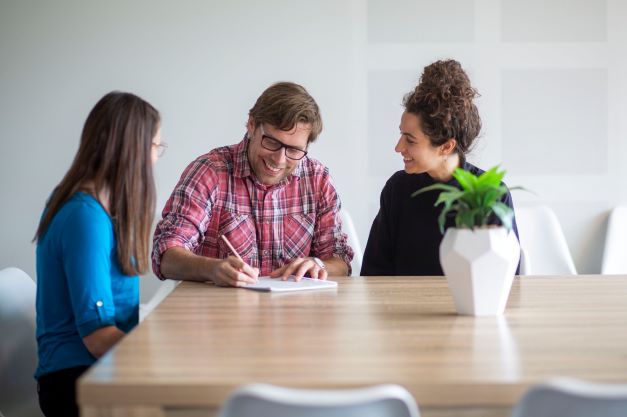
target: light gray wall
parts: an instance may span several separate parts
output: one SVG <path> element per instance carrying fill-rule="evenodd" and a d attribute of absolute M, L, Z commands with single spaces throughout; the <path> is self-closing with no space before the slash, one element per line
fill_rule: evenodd
<path fill-rule="evenodd" d="M 321 105 L 326 129 L 310 153 L 329 166 L 345 205 L 352 213 L 363 244 L 378 206 L 379 192 L 386 179 L 403 165 L 393 149 L 397 139 L 401 97 L 414 86 L 424 65 L 441 58 L 453 57 L 461 61 L 483 96 L 478 102 L 484 123 L 483 134 L 470 160 L 485 168 L 499 163 L 508 170 L 507 183 L 531 188 L 536 194 L 515 193 L 516 204 L 547 204 L 557 211 L 580 272 L 599 273 L 608 209 L 627 199 L 627 170 L 622 162 L 627 152 L 627 4 L 620 0 L 442 0 L 438 2 L 401 0 L 246 1 L 61 1 L 0 0 L 0 175 L 1 217 L 0 268 L 14 264 L 34 276 L 34 246 L 30 243 L 45 200 L 68 167 L 75 152 L 83 122 L 89 110 L 103 94 L 116 88 L 137 93 L 162 111 L 164 140 L 171 146 L 157 167 L 158 204 L 161 208 L 185 166 L 198 155 L 220 145 L 235 143 L 243 136 L 247 112 L 263 89 L 276 80 L 291 80 L 305 85 Z M 151 275 L 143 280 L 143 299 L 155 288 L 157 281 Z"/>

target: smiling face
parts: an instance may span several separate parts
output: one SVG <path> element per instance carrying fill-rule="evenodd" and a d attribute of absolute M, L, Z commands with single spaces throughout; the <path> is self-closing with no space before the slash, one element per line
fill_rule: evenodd
<path fill-rule="evenodd" d="M 400 127 L 399 127 L 401 135 L 394 150 L 402 155 L 404 164 L 404 168 L 407 173 L 416 174 L 434 171 L 442 165 L 443 157 L 440 146 L 433 146 L 431 142 L 421 128 L 420 117 L 412 113 L 404 112 L 401 119 Z"/>
<path fill-rule="evenodd" d="M 400 130 L 401 135 L 395 149 L 395 151 L 401 154 L 403 158 L 405 172 L 411 174 L 417 174 L 426 173 L 438 181 L 446 181 L 451 178 L 453 170 L 459 165 L 459 157 L 455 152 L 456 144 L 456 140 L 452 138 L 447 140 L 441 145 L 433 145 L 430 139 L 424 132 L 421 126 L 421 120 L 419 116 L 412 113 L 404 112 L 401 119 Z"/>
<path fill-rule="evenodd" d="M 286 148 L 282 147 L 274 151 L 266 149 L 262 145 L 262 135 L 280 142 L 284 145 L 306 151 L 307 149 L 309 134 L 311 129 L 310 125 L 302 123 L 297 123 L 296 127 L 290 131 L 283 131 L 269 124 L 265 123 L 255 127 L 254 120 L 250 117 L 247 126 L 248 134 L 250 141 L 248 148 L 248 160 L 251 167 L 259 182 L 265 185 L 273 185 L 277 184 L 290 175 L 298 165 L 300 160 L 289 159 L 286 155 Z"/>

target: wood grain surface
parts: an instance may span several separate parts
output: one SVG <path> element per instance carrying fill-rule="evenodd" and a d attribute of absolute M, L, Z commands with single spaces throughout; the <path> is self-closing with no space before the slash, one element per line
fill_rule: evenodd
<path fill-rule="evenodd" d="M 449 410 L 467 410 L 469 415 L 478 410 L 506 410 L 493 415 L 504 415 L 531 385 L 556 376 L 571 376 L 595 381 L 627 383 L 627 276 L 585 276 L 565 277 L 520 277 L 515 280 L 504 317 L 479 318 L 456 315 L 444 277 L 368 277 L 338 278 L 337 290 L 276 294 L 183 282 L 150 316 L 82 377 L 79 384 L 79 401 L 86 415 L 111 415 L 105 411 L 115 407 L 120 415 L 133 415 L 132 410 L 158 410 L 144 415 L 159 415 L 163 410 L 193 408 L 217 409 L 233 389 L 246 383 L 261 382 L 293 387 L 322 388 L 345 388 L 395 382 L 409 389 L 426 415 L 463 415 Z"/>

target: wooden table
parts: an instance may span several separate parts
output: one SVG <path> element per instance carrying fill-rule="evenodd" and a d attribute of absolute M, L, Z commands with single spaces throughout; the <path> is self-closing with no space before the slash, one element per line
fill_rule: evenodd
<path fill-rule="evenodd" d="M 292 387 L 343 388 L 389 383 L 401 384 L 415 396 L 423 416 L 506 416 L 528 387 L 553 376 L 570 376 L 596 381 L 627 383 L 627 276 L 578 276 L 574 277 L 522 277 L 515 280 L 504 317 L 496 318 L 476 318 L 456 315 L 445 279 L 438 277 L 390 277 L 340 278 L 338 290 L 282 294 L 260 293 L 242 289 L 222 288 L 200 283 L 182 283 L 155 311 L 100 361 L 79 381 L 79 401 L 84 416 L 114 416 L 212 415 L 233 389 L 245 383 L 262 382 Z"/>

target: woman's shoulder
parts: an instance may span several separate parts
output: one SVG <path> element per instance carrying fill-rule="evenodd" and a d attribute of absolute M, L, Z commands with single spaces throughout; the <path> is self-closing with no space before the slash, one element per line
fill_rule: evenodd
<path fill-rule="evenodd" d="M 84 215 L 96 218 L 107 218 L 109 217 L 105 210 L 97 199 L 91 195 L 80 191 L 72 195 L 61 208 L 60 210 L 65 210 L 74 214 L 84 214 Z"/>
<path fill-rule="evenodd" d="M 408 190 L 412 192 L 416 191 L 416 190 L 432 183 L 429 178 L 428 174 L 408 174 L 403 169 L 393 174 L 386 183 L 384 190 L 397 191 L 403 191 Z"/>
<path fill-rule="evenodd" d="M 403 187 L 407 186 L 411 184 L 416 184 L 417 178 L 418 180 L 419 175 L 406 173 L 404 170 L 401 170 L 396 172 L 388 179 L 386 183 L 386 187 L 388 186 L 396 188 Z"/>
<path fill-rule="evenodd" d="M 93 234 L 98 231 L 107 232 L 111 229 L 112 225 L 110 217 L 100 203 L 91 195 L 81 192 L 77 192 L 68 199 L 59 210 L 58 215 L 64 227 L 74 233 L 86 230 Z"/>
<path fill-rule="evenodd" d="M 466 161 L 465 163 L 464 161 L 462 168 L 476 176 L 478 176 L 486 172 L 482 169 Z"/>
<path fill-rule="evenodd" d="M 56 245 L 65 242 L 78 240 L 87 241 L 92 241 L 98 239 L 113 242 L 113 224 L 110 218 L 104 209 L 96 199 L 88 194 L 80 192 L 77 192 L 68 199 L 56 212 L 38 244 L 44 245 L 51 244 Z"/>

